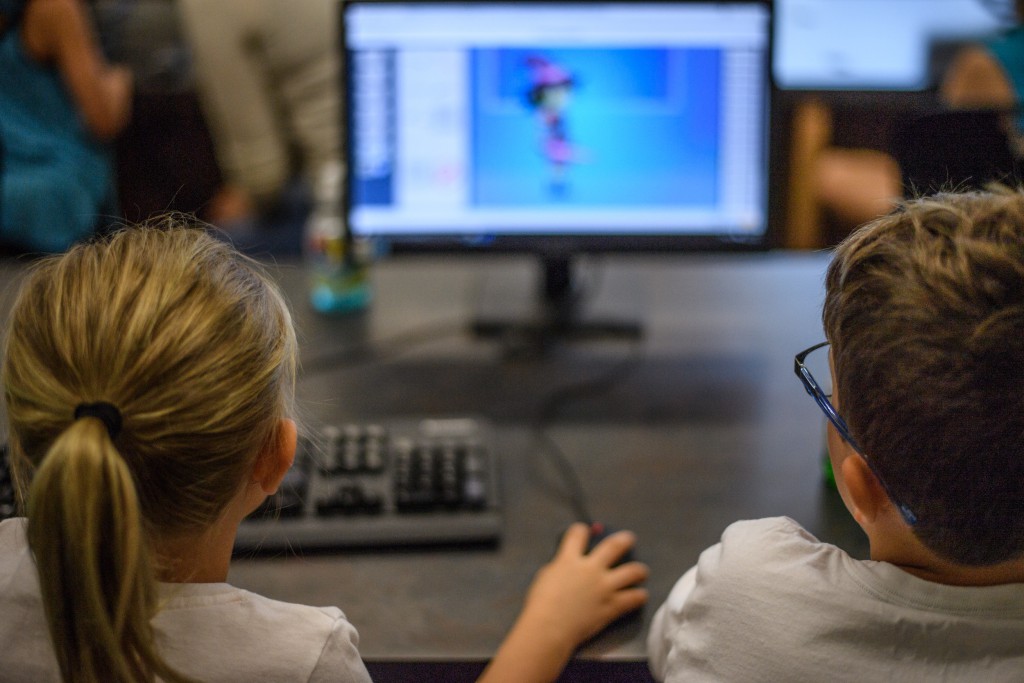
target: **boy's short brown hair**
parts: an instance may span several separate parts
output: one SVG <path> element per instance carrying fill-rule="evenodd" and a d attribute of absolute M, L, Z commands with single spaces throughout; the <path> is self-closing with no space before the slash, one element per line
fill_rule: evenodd
<path fill-rule="evenodd" d="M 839 408 L 858 444 L 877 467 L 895 497 L 909 506 L 919 519 L 913 530 L 925 545 L 944 558 L 963 565 L 989 565 L 1024 556 L 1024 193 L 997 187 L 991 191 L 940 195 L 905 202 L 894 212 L 862 227 L 839 246 L 828 270 L 823 319 L 834 357 Z"/>

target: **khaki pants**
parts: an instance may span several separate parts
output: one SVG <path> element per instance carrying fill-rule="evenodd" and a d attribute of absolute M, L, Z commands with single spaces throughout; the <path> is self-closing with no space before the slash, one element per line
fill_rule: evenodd
<path fill-rule="evenodd" d="M 229 183 L 243 187 L 259 204 L 273 201 L 296 169 L 312 180 L 326 162 L 339 159 L 340 86 L 337 35 L 338 20 L 336 0 L 178 0 L 183 27 L 194 57 L 197 83 L 220 163 Z"/>

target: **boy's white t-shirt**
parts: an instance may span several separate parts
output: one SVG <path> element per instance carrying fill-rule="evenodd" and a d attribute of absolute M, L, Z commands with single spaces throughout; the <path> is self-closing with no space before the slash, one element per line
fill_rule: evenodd
<path fill-rule="evenodd" d="M 319 608 L 276 601 L 223 583 L 207 584 L 161 584 L 161 609 L 153 621 L 159 649 L 170 665 L 184 675 L 208 682 L 318 682 L 365 683 L 371 680 L 358 653 L 358 634 L 341 611 L 334 607 Z M 0 521 L 0 679 L 6 683 L 60 681 L 59 671 L 48 634 L 41 601 L 36 570 L 25 539 L 25 519 L 21 518 Z"/>
<path fill-rule="evenodd" d="M 835 546 L 820 542 L 789 518 L 774 518 L 734 523 L 724 531 L 721 542 L 702 552 L 698 564 L 683 575 L 654 617 L 648 637 L 649 666 L 657 679 L 671 682 L 725 681 L 739 683 L 746 681 L 1024 681 L 1024 584 L 978 587 L 949 586 L 922 580 L 888 563 L 856 560 Z"/>

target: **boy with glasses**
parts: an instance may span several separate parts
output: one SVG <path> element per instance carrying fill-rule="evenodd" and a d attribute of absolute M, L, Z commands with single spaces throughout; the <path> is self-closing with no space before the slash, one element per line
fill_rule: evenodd
<path fill-rule="evenodd" d="M 971 680 L 1018 681 L 1024 677 L 1024 193 L 999 188 L 990 192 L 940 195 L 908 202 L 891 214 L 865 225 L 839 246 L 828 270 L 823 318 L 828 342 L 796 355 L 796 374 L 827 416 L 829 454 L 842 500 L 870 539 L 871 561 L 856 560 L 838 548 L 818 541 L 790 519 L 778 518 L 734 523 L 680 580 L 654 618 L 648 640 L 651 670 L 665 681 Z"/>

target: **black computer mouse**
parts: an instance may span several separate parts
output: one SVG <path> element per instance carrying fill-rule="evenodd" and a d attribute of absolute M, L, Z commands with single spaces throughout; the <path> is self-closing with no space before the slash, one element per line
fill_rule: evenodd
<path fill-rule="evenodd" d="M 612 528 L 600 522 L 591 522 L 589 526 L 590 533 L 586 550 L 587 555 L 591 552 L 595 546 L 607 537 L 619 530 Z M 616 566 L 636 560 L 635 559 L 635 546 L 621 556 L 612 566 Z"/>
<path fill-rule="evenodd" d="M 635 631 L 641 628 L 643 607 L 641 607 L 626 613 L 619 617 L 603 630 L 631 630 Z M 606 537 L 618 531 L 600 522 L 590 522 L 590 535 L 587 548 L 588 553 Z M 612 568 L 636 560 L 635 545 L 613 563 Z"/>

